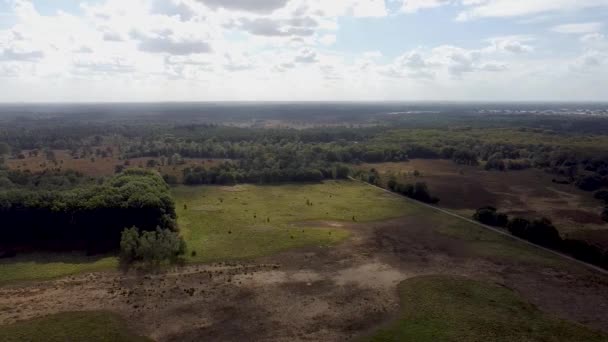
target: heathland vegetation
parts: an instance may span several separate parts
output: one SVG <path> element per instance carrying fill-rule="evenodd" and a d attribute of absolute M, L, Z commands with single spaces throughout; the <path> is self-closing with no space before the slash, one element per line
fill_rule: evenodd
<path fill-rule="evenodd" d="M 608 267 L 608 238 L 604 225 L 608 217 L 608 119 L 590 116 L 481 114 L 474 109 L 438 114 L 380 114 L 347 116 L 342 109 L 328 121 L 318 108 L 307 118 L 286 114 L 282 119 L 263 113 L 271 107 L 251 107 L 264 119 L 254 120 L 239 106 L 231 114 L 210 116 L 176 113 L 169 121 L 161 115 L 30 115 L 0 118 L 0 294 L 0 324 L 0 335 L 34 340 L 44 335 L 52 339 L 130 340 L 138 339 L 119 317 L 107 312 L 73 313 L 30 319 L 63 310 L 72 311 L 86 303 L 94 309 L 118 312 L 146 335 L 166 340 L 213 339 L 289 339 L 295 337 L 347 339 L 386 323 L 371 340 L 575 340 L 602 341 L 602 333 L 549 316 L 545 311 L 608 331 L 604 308 L 607 283 L 603 276 L 509 237 L 422 205 L 418 201 L 450 210 L 539 245 L 551 248 L 603 267 Z M 124 267 L 125 272 L 81 273 L 108 271 L 132 264 L 154 267 Z M 396 317 L 396 289 L 398 285 L 402 308 Z"/>

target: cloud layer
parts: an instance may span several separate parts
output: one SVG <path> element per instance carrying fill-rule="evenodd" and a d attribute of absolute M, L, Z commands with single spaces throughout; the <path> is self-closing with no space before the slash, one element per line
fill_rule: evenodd
<path fill-rule="evenodd" d="M 245 100 L 414 100 L 443 99 L 454 100 L 603 99 L 608 79 L 608 43 L 605 30 L 607 24 L 600 14 L 608 12 L 608 0 L 335 0 L 115 0 L 85 1 L 78 7 L 41 11 L 38 1 L 7 0 L 10 24 L 0 25 L 0 86 L 7 90 L 0 94 L 0 101 L 52 101 Z"/>

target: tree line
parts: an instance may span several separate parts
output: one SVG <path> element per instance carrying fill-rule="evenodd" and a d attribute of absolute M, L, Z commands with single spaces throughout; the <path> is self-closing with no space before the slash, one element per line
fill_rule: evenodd
<path fill-rule="evenodd" d="M 0 191 L 0 249 L 24 250 L 31 249 L 82 250 L 94 253 L 118 249 L 122 231 L 127 227 L 135 226 L 144 231 L 153 231 L 158 228 L 177 231 L 175 206 L 167 185 L 160 175 L 153 172 L 141 170 L 129 170 L 97 184 L 91 184 L 70 189 L 39 189 L 17 188 Z"/>
<path fill-rule="evenodd" d="M 495 207 L 484 207 L 477 210 L 473 216 L 476 221 L 491 226 L 503 228 L 513 235 L 539 245 L 553 249 L 570 255 L 580 260 L 608 269 L 608 250 L 588 241 L 579 239 L 569 238 L 563 239 L 557 229 L 549 219 L 545 218 L 538 218 L 531 220 L 519 217 L 509 218 L 507 214 L 499 212 Z"/>

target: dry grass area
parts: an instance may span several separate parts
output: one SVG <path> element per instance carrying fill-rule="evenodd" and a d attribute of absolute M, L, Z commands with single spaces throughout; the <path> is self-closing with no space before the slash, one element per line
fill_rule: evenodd
<path fill-rule="evenodd" d="M 178 182 L 183 178 L 182 171 L 189 167 L 202 166 L 208 168 L 218 165 L 229 160 L 219 159 L 184 158 L 184 164 L 178 165 L 160 165 L 161 159 L 145 157 L 141 158 L 119 159 L 118 156 L 83 158 L 75 158 L 66 150 L 54 150 L 55 162 L 48 160 L 42 152 L 35 156 L 29 156 L 28 151 L 24 151 L 25 159 L 9 159 L 6 163 L 10 169 L 35 172 L 39 172 L 47 170 L 62 170 L 60 171 L 72 170 L 80 172 L 88 176 L 99 177 L 115 175 L 116 166 L 121 165 L 127 168 L 148 168 L 147 164 L 149 160 L 155 160 L 158 165 L 152 169 L 158 170 L 163 175 L 167 174 L 177 177 Z"/>
<path fill-rule="evenodd" d="M 599 201 L 594 200 L 592 194 L 578 189 L 571 185 L 563 185 L 552 183 L 553 176 L 537 169 L 501 172 L 497 171 L 486 171 L 479 167 L 458 165 L 448 160 L 413 160 L 409 162 L 397 163 L 365 164 L 360 167 L 367 170 L 374 168 L 386 176 L 392 175 L 404 182 L 424 181 L 428 184 L 433 195 L 440 198 L 440 206 L 451 209 L 469 217 L 475 209 L 490 205 L 510 214 L 525 217 L 532 217 L 544 216 L 552 219 L 563 234 L 585 234 L 589 231 L 595 231 L 595 235 L 608 235 L 608 226 L 600 219 L 600 213 L 603 207 Z M 413 176 L 416 170 L 420 172 L 420 177 Z"/>

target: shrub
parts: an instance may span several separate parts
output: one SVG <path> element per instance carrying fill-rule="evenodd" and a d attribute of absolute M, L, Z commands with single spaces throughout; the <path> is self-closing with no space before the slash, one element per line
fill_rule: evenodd
<path fill-rule="evenodd" d="M 528 228 L 531 222 L 527 220 L 522 218 L 515 218 L 509 222 L 507 226 L 507 228 L 511 234 L 518 237 L 525 238 L 525 235 Z"/>
<path fill-rule="evenodd" d="M 587 241 L 572 239 L 567 239 L 562 242 L 561 247 L 562 251 L 580 260 L 594 264 L 604 267 L 608 266 L 608 255 L 605 250 L 600 249 L 598 246 L 591 244 Z"/>
<path fill-rule="evenodd" d="M 388 182 L 388 188 L 392 191 L 413 199 L 423 202 L 428 203 L 434 204 L 439 202 L 438 198 L 431 196 L 430 192 L 426 183 L 422 182 L 418 182 L 413 185 L 411 184 L 402 184 L 392 180 Z"/>
<path fill-rule="evenodd" d="M 596 192 L 594 195 L 595 198 L 603 201 L 608 204 L 608 191 L 604 190 L 603 190 Z"/>
<path fill-rule="evenodd" d="M 528 227 L 525 234 L 525 238 L 531 242 L 541 245 L 549 247 L 557 247 L 561 242 L 561 238 L 558 231 L 549 219 L 545 218 L 541 218 L 533 221 Z"/>
<path fill-rule="evenodd" d="M 497 212 L 496 208 L 487 206 L 489 207 L 484 207 L 477 210 L 473 216 L 475 220 L 484 224 L 492 226 L 503 227 L 507 226 L 508 222 L 508 217 L 506 214 Z"/>
<path fill-rule="evenodd" d="M 185 242 L 177 233 L 167 229 L 163 229 L 159 228 L 155 231 L 144 231 L 140 233 L 136 227 L 124 229 L 120 244 L 121 249 L 120 256 L 122 262 L 127 264 L 138 261 L 153 265 L 158 265 L 164 261 L 174 262 L 178 261 L 180 257 L 184 255 L 186 251 L 186 246 Z"/>
<path fill-rule="evenodd" d="M 585 191 L 593 191 L 597 190 L 602 187 L 603 183 L 603 179 L 599 176 L 597 175 L 593 175 L 591 176 L 584 176 L 579 178 L 576 182 L 576 186 Z"/>
<path fill-rule="evenodd" d="M 552 247 L 554 248 L 559 247 L 562 241 L 558 231 L 549 219 L 545 218 L 536 219 L 531 222 L 522 218 L 515 218 L 507 223 L 507 228 L 510 233 L 516 236 L 527 240 L 533 243 L 548 247 Z"/>

